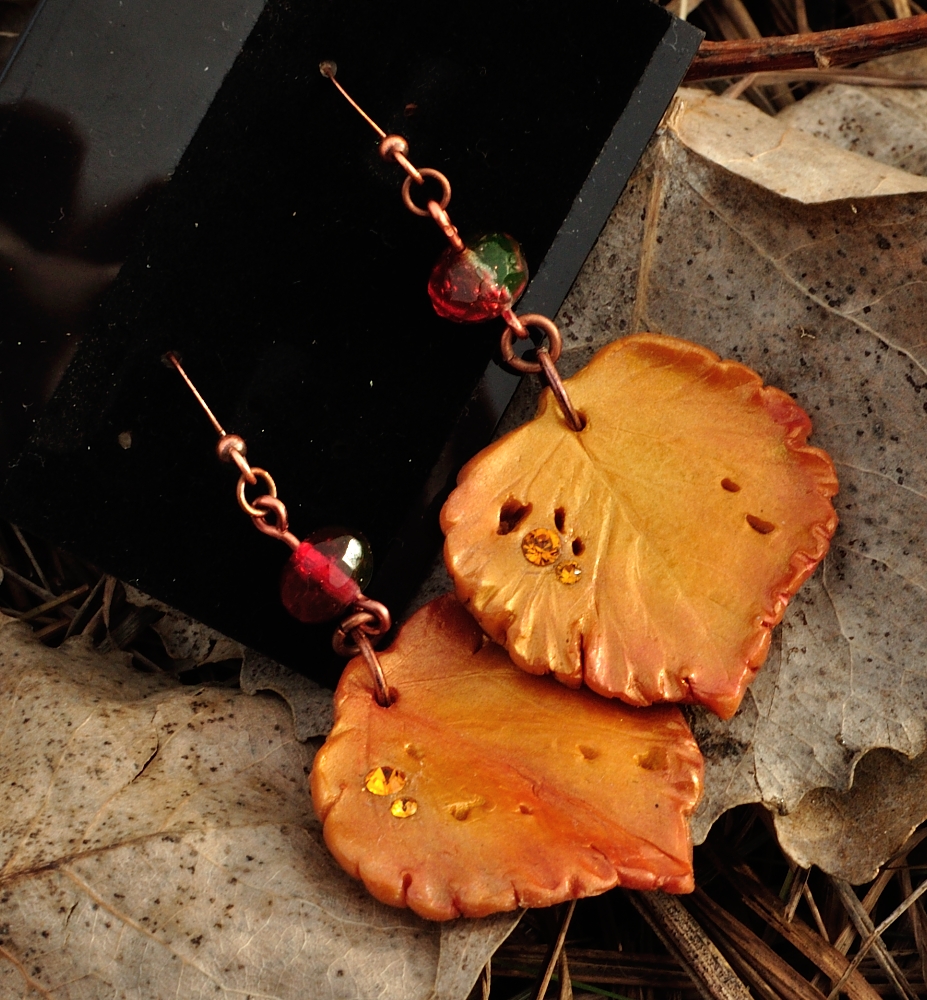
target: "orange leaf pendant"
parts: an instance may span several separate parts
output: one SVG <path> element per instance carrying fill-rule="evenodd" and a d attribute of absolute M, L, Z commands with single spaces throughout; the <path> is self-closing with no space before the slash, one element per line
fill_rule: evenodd
<path fill-rule="evenodd" d="M 765 386 L 755 372 L 697 345 L 667 336 L 641 334 L 611 343 L 566 384 L 574 405 L 587 419 L 579 434 L 567 427 L 548 390 L 542 394 L 537 417 L 484 450 L 465 467 L 442 513 L 446 560 L 460 598 L 493 640 L 505 646 L 515 663 L 533 674 L 552 672 L 570 687 L 584 683 L 599 693 L 642 706 L 661 700 L 701 702 L 723 717 L 731 717 L 768 650 L 771 628 L 781 620 L 788 601 L 826 553 L 837 519 L 830 500 L 837 490 L 836 473 L 826 453 L 805 443 L 812 426 L 805 412 L 783 391 Z"/>
<path fill-rule="evenodd" d="M 502 649 L 488 642 L 471 617 L 450 594 L 424 607 L 405 624 L 392 648 L 379 657 L 396 699 L 388 709 L 378 705 L 362 658 L 351 660 L 335 693 L 335 727 L 316 758 L 311 777 L 312 798 L 329 848 L 341 865 L 383 903 L 409 907 L 425 918 L 476 917 L 521 906 L 542 906 L 597 893 L 615 886 L 683 892 L 693 889 L 688 819 L 701 793 L 702 757 L 679 711 L 670 705 L 638 711 L 587 692 L 573 692 L 515 669 Z"/>

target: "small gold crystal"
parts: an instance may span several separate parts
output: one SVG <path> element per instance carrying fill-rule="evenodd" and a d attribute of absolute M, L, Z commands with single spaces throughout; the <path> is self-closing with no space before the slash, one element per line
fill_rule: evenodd
<path fill-rule="evenodd" d="M 390 811 L 395 818 L 408 818 L 414 815 L 417 811 L 418 806 L 416 801 L 412 799 L 405 799 L 401 798 L 396 800 L 391 804 Z"/>
<path fill-rule="evenodd" d="M 382 766 L 373 769 L 366 775 L 364 783 L 367 791 L 373 794 L 382 796 L 395 794 L 405 786 L 405 774 L 388 766 Z"/>
<path fill-rule="evenodd" d="M 581 567 L 576 562 L 569 562 L 562 565 L 557 571 L 557 576 L 559 581 L 564 584 L 569 585 L 575 584 L 579 579 L 582 573 Z"/>

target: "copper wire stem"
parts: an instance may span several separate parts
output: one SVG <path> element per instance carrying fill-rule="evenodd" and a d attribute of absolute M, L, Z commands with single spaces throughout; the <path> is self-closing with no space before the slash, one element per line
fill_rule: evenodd
<path fill-rule="evenodd" d="M 164 357 L 173 365 L 183 379 L 194 396 L 197 400 L 220 437 L 226 436 L 226 432 L 206 402 L 181 365 L 179 360 L 173 351 L 169 351 Z"/>
<path fill-rule="evenodd" d="M 585 424 L 573 405 L 571 401 L 557 369 L 553 362 L 549 353 L 545 348 L 537 349 L 537 357 L 549 386 L 553 393 L 563 415 L 573 431 L 578 432 L 584 428 Z"/>
<path fill-rule="evenodd" d="M 368 637 L 359 627 L 351 631 L 351 636 L 364 659 L 370 672 L 375 688 L 375 696 L 378 704 L 383 707 L 389 707 L 392 702 L 383 670 L 375 651 Z"/>
<path fill-rule="evenodd" d="M 379 638 L 388 632 L 392 624 L 390 613 L 385 605 L 361 595 L 353 604 L 353 612 L 343 620 L 333 636 L 332 645 L 336 652 L 344 656 L 353 657 L 359 654 L 363 656 L 374 684 L 376 701 L 383 707 L 389 707 L 392 700 L 382 667 L 373 647 L 371 638 Z"/>
<path fill-rule="evenodd" d="M 277 496 L 277 489 L 272 476 L 265 470 L 250 466 L 245 458 L 246 447 L 244 440 L 237 436 L 227 434 L 181 365 L 175 353 L 171 350 L 163 356 L 180 374 L 221 438 L 217 449 L 220 460 L 235 462 L 241 473 L 236 489 L 239 505 L 250 516 L 256 528 L 264 534 L 281 541 L 294 551 L 300 546 L 300 541 L 289 529 L 287 508 Z M 392 624 L 390 613 L 386 606 L 361 594 L 353 605 L 353 613 L 344 620 L 333 636 L 333 645 L 337 652 L 347 656 L 362 655 L 367 665 L 374 683 L 376 700 L 382 707 L 389 707 L 392 701 L 383 671 L 369 637 L 378 637 L 388 632 Z M 246 484 L 255 485 L 259 477 L 263 479 L 268 491 L 249 503 L 245 495 Z M 352 643 L 346 641 L 349 635 Z"/>
<path fill-rule="evenodd" d="M 336 79 L 337 65 L 331 61 L 323 61 L 320 65 L 320 73 L 329 79 L 348 102 L 374 130 L 382 140 L 387 134 L 354 100 Z"/>

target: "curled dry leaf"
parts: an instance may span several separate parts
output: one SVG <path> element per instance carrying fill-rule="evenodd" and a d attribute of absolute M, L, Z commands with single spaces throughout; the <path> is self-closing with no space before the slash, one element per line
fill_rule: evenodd
<path fill-rule="evenodd" d="M 823 557 L 837 522 L 830 499 L 836 491 L 836 476 L 827 455 L 805 443 L 811 426 L 806 414 L 784 391 L 764 386 L 756 373 L 687 341 L 642 334 L 615 341 L 565 384 L 574 405 L 586 417 L 586 428 L 576 434 L 567 425 L 548 391 L 542 395 L 537 418 L 499 440 L 468 463 L 442 513 L 446 557 L 459 596 L 493 640 L 505 645 L 516 664 L 533 673 L 555 672 L 557 679 L 641 706 L 663 700 L 700 702 L 726 718 L 732 715 L 768 650 L 772 626 L 780 620 L 790 598 Z"/>
<path fill-rule="evenodd" d="M 379 899 L 435 919 L 482 915 L 519 906 L 543 906 L 621 886 L 687 892 L 693 887 L 688 819 L 701 791 L 701 757 L 679 711 L 671 706 L 635 710 L 586 692 L 573 692 L 515 669 L 502 649 L 486 641 L 476 623 L 450 594 L 424 607 L 405 624 L 393 647 L 379 658 L 396 700 L 387 709 L 378 705 L 363 658 L 351 660 L 335 693 L 335 729 L 317 756 L 312 775 L 313 800 L 323 823 L 325 839 L 335 857 Z"/>
<path fill-rule="evenodd" d="M 841 522 L 822 566 L 795 596 L 773 641 L 769 657 L 732 721 L 723 722 L 696 707 L 689 716 L 706 758 L 705 795 L 692 824 L 697 843 L 722 812 L 742 802 L 762 802 L 777 814 L 791 813 L 812 788 L 847 789 L 864 754 L 880 746 L 912 758 L 927 747 L 927 343 L 923 328 L 927 307 L 927 181 L 850 153 L 770 119 L 749 105 L 684 90 L 684 105 L 650 146 L 561 314 L 565 343 L 563 367 L 582 364 L 595 348 L 629 330 L 654 329 L 698 341 L 722 356 L 736 358 L 794 397 L 814 421 L 814 441 L 832 456 L 841 483 L 835 506 Z M 802 841 L 802 859 L 846 877 L 875 863 L 864 833 L 877 823 L 875 812 L 855 820 L 859 858 L 834 871 L 835 851 L 821 849 L 809 808 L 807 836 L 790 825 L 788 842 Z M 856 798 L 854 808 L 878 811 L 897 794 L 889 777 L 880 796 Z M 808 178 L 795 178 L 797 164 L 807 165 Z"/>
<path fill-rule="evenodd" d="M 0 996 L 98 997 L 131 996 L 144 1000 L 247 995 L 289 1000 L 319 997 L 347 1000 L 464 1000 L 487 959 L 513 927 L 518 915 L 436 926 L 378 904 L 337 866 L 324 846 L 305 783 L 314 752 L 293 739 L 289 710 L 275 697 L 180 685 L 162 676 L 134 671 L 123 654 L 99 655 L 81 638 L 50 650 L 36 642 L 27 628 L 0 616 L 0 785 L 3 789 L 0 844 Z"/>

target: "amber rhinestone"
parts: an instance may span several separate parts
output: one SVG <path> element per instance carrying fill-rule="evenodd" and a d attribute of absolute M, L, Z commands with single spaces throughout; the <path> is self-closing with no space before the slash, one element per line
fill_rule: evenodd
<path fill-rule="evenodd" d="M 537 528 L 528 532 L 522 539 L 522 551 L 526 560 L 534 565 L 541 567 L 549 566 L 555 563 L 559 557 L 561 549 L 561 543 L 559 535 L 553 530 L 545 528 Z"/>

